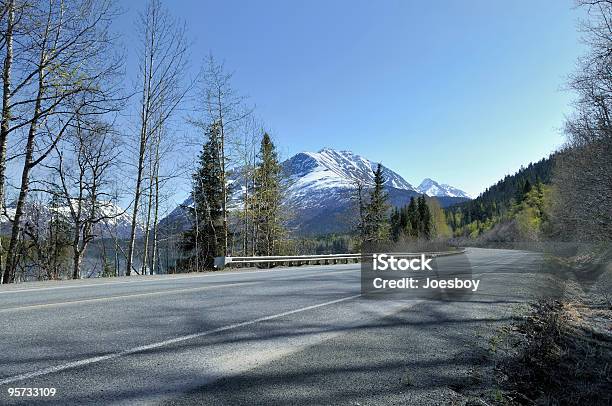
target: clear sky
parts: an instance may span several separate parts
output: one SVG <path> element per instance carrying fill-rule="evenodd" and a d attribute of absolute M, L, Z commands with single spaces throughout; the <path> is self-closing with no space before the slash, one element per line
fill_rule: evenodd
<path fill-rule="evenodd" d="M 350 150 L 390 167 L 416 186 L 425 176 L 458 187 L 475 196 L 506 174 L 515 172 L 520 166 L 546 156 L 563 142 L 561 131 L 564 117 L 570 110 L 571 94 L 562 90 L 566 77 L 574 69 L 576 58 L 583 52 L 576 26 L 580 14 L 571 0 L 507 1 L 476 0 L 436 1 L 386 0 L 376 1 L 336 0 L 177 1 L 163 0 L 172 13 L 186 22 L 193 45 L 193 72 L 197 69 L 205 55 L 211 52 L 235 73 L 234 86 L 257 106 L 257 114 L 271 130 L 283 159 L 301 151 L 315 151 L 325 147 Z M 125 12 L 118 23 L 119 32 L 125 36 L 129 67 L 133 63 L 130 44 L 135 38 L 134 22 L 145 1 L 124 1 Z"/>

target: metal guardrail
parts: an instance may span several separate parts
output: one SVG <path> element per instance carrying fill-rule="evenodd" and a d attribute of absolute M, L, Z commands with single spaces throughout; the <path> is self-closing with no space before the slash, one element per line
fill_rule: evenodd
<path fill-rule="evenodd" d="M 259 264 L 275 265 L 296 266 L 310 264 L 328 265 L 342 263 L 357 263 L 361 261 L 362 253 L 354 254 L 336 254 L 314 255 L 284 256 L 258 256 L 216 257 L 214 260 L 214 268 L 221 268 L 232 265 L 245 266 L 255 266 Z M 400 253 L 392 253 L 395 256 L 407 257 L 425 255 L 433 257 L 456 254 L 466 252 L 462 251 L 441 252 Z"/>
<path fill-rule="evenodd" d="M 330 264 L 336 264 L 343 260 L 346 264 L 352 261 L 359 262 L 361 258 L 361 254 L 330 254 L 326 255 L 312 255 L 290 256 L 263 256 L 241 257 L 216 257 L 214 261 L 215 268 L 222 268 L 226 266 L 237 265 L 247 266 L 260 264 L 277 265 L 295 266 L 307 264 L 318 263 L 325 265 Z"/>

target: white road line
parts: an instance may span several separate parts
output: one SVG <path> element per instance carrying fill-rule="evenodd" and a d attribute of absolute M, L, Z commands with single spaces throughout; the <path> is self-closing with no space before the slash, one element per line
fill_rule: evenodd
<path fill-rule="evenodd" d="M 218 285 L 212 285 L 200 287 L 168 290 L 161 291 L 137 293 L 133 294 L 120 295 L 83 299 L 68 301 L 37 304 L 22 306 L 4 308 L 0 309 L 0 313 L 18 310 L 26 310 L 36 308 L 40 308 L 56 306 L 102 301 L 147 296 L 161 295 L 194 291 L 205 290 L 209 290 L 226 287 L 264 283 L 263 282 L 240 282 Z"/>
<path fill-rule="evenodd" d="M 84 303 L 102 301 L 116 299 L 121 299 L 137 297 L 169 294 L 212 289 L 225 287 L 265 283 L 265 281 L 255 281 L 253 282 L 234 282 L 226 284 L 200 287 L 177 289 L 129 294 L 90 298 L 59 302 L 43 303 L 30 305 L 2 308 L 0 308 L 0 313 L 15 311 L 49 307 Z M 319 273 L 288 277 L 278 281 L 286 280 L 305 279 L 318 276 L 329 275 L 333 275 L 360 271 L 358 270 L 346 270 L 323 273 Z"/>
<path fill-rule="evenodd" d="M 101 286 L 127 284 L 134 283 L 169 282 L 177 280 L 230 275 L 245 275 L 257 273 L 267 273 L 276 272 L 291 271 L 293 268 L 281 268 L 277 269 L 272 269 L 252 271 L 248 271 L 226 272 L 198 274 L 186 276 L 179 276 L 159 275 L 163 278 L 137 280 L 121 281 L 84 284 L 77 284 L 65 286 L 58 286 L 38 288 L 13 289 L 0 291 L 0 295 L 5 294 L 25 292 L 31 292 L 64 289 Z M 314 265 L 309 267 L 301 268 L 301 270 L 306 270 L 315 267 Z M 345 264 L 337 264 L 340 265 L 347 265 Z"/>
<path fill-rule="evenodd" d="M 126 350 L 97 357 L 88 358 L 30 372 L 5 378 L 0 381 L 0 386 L 16 382 L 60 372 L 66 370 L 111 360 L 134 354 L 156 349 L 170 345 L 218 333 L 251 325 L 318 308 L 358 298 L 362 294 L 358 294 L 314 305 L 259 318 L 252 320 L 224 326 L 213 329 L 178 337 L 168 340 L 137 347 Z"/>

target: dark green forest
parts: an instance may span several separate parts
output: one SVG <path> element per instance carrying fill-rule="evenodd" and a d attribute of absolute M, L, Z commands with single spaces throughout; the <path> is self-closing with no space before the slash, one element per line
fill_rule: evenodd
<path fill-rule="evenodd" d="M 455 236 L 461 236 L 476 237 L 501 221 L 510 219 L 516 214 L 518 205 L 524 202 L 531 191 L 538 185 L 550 185 L 552 181 L 554 165 L 558 157 L 558 152 L 535 163 L 531 163 L 526 167 L 521 167 L 516 173 L 506 176 L 495 184 L 489 187 L 475 199 L 470 201 L 445 208 L 446 219 Z"/>

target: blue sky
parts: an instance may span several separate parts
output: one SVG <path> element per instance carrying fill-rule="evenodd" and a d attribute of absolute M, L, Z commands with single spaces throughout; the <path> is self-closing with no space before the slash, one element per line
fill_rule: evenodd
<path fill-rule="evenodd" d="M 271 130 L 283 159 L 303 150 L 315 151 L 325 147 L 350 150 L 389 167 L 415 185 L 425 177 L 451 184 L 475 196 L 506 174 L 515 172 L 520 166 L 546 156 L 563 142 L 561 131 L 565 114 L 569 113 L 572 95 L 562 90 L 566 77 L 574 69 L 576 58 L 583 52 L 576 26 L 580 13 L 570 0 L 530 1 L 394 1 L 317 0 L 303 1 L 260 0 L 254 1 L 164 1 L 172 13 L 187 23 L 189 35 L 193 42 L 192 69 L 196 71 L 205 55 L 211 52 L 235 73 L 234 86 L 257 106 L 257 114 Z M 125 12 L 116 26 L 126 40 L 129 68 L 135 57 L 129 43 L 135 39 L 134 24 L 138 10 L 144 8 L 145 1 L 122 2 Z"/>

